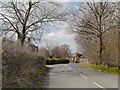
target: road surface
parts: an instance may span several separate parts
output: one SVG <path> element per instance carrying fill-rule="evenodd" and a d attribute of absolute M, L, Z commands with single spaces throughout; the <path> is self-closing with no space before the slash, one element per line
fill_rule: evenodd
<path fill-rule="evenodd" d="M 99 71 L 84 67 L 77 64 L 55 64 L 57 65 L 52 65 L 48 66 L 50 67 L 50 72 L 49 77 L 47 82 L 48 82 L 47 88 L 99 88 L 103 89 L 108 88 L 118 88 L 118 75 L 110 74 L 102 72 L 99 72 Z"/>

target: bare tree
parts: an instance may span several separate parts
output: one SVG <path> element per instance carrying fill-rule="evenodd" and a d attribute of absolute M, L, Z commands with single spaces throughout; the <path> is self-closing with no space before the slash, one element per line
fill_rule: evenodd
<path fill-rule="evenodd" d="M 43 47 L 40 47 L 39 50 L 39 55 L 45 57 L 45 58 L 49 58 L 49 53 L 47 49 Z"/>
<path fill-rule="evenodd" d="M 104 35 L 110 31 L 117 27 L 116 20 L 117 20 L 116 16 L 116 12 L 115 8 L 112 8 L 112 3 L 104 2 L 92 2 L 88 3 L 85 3 L 84 6 L 80 7 L 79 7 L 78 11 L 79 13 L 75 16 L 74 17 L 71 24 L 73 24 L 74 29 L 73 31 L 79 35 L 84 35 L 85 41 L 85 42 L 87 41 L 88 43 L 88 41 L 92 43 L 92 42 L 96 42 L 97 45 L 99 49 L 99 60 L 100 58 L 99 64 L 102 64 L 102 54 L 104 47 L 103 38 L 104 40 Z M 89 47 L 91 47 L 90 45 Z"/>
<path fill-rule="evenodd" d="M 51 58 L 53 58 L 52 52 L 52 49 L 55 45 L 55 43 L 52 43 L 54 42 L 48 39 L 46 39 L 45 42 L 44 48 L 45 47 L 49 53 L 49 58 L 53 59 Z"/>
<path fill-rule="evenodd" d="M 55 42 L 54 43 L 51 41 L 50 40 L 46 40 L 45 46 L 44 46 L 44 50 L 47 51 L 47 55 L 49 56 L 49 58 L 51 58 L 52 59 L 54 57 L 54 58 L 70 58 L 71 57 L 71 51 L 69 45 L 66 44 L 63 44 L 63 45 L 58 45 L 58 44 L 55 44 Z M 41 54 L 42 52 L 40 52 Z M 41 50 L 40 50 L 41 51 Z M 49 55 L 48 55 L 49 54 Z"/>
<path fill-rule="evenodd" d="M 53 57 L 56 58 L 62 58 L 63 54 L 62 50 L 60 46 L 56 46 L 52 48 L 51 52 Z"/>
<path fill-rule="evenodd" d="M 84 35 L 78 34 L 77 36 L 76 34 L 75 40 L 77 44 L 78 47 L 82 53 L 86 58 L 88 58 L 90 63 L 98 64 L 98 60 L 99 58 L 98 59 L 99 55 L 98 57 L 99 47 L 98 43 L 99 45 L 98 40 L 98 39 L 91 36 L 92 35 L 87 36 L 89 35 Z"/>
<path fill-rule="evenodd" d="M 64 44 L 60 46 L 62 47 L 61 48 L 63 53 L 63 58 L 70 58 L 71 56 L 71 51 L 69 45 L 65 44 Z"/>
<path fill-rule="evenodd" d="M 57 3 L 53 2 L 47 2 L 43 1 L 33 2 L 30 0 L 27 2 L 0 2 L 0 15 L 1 19 L 0 17 L 1 22 L 3 22 L 2 29 L 4 31 L 6 31 L 6 33 L 12 31 L 14 36 L 14 34 L 17 34 L 18 39 L 22 42 L 21 43 L 22 45 L 27 37 L 31 37 L 34 39 L 32 40 L 36 40 L 34 36 L 33 38 L 31 35 L 32 33 L 33 36 L 38 35 L 38 31 L 40 33 L 39 36 L 40 34 L 39 38 L 41 39 L 41 33 L 44 33 L 41 31 L 41 27 L 42 29 L 43 25 L 49 23 L 47 22 L 52 22 L 58 20 L 62 17 L 64 13 L 60 13 L 62 12 L 59 10 L 61 7 L 61 5 Z"/>

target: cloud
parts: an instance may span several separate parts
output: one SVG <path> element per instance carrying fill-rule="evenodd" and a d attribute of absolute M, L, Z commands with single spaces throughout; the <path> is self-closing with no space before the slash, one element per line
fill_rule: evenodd
<path fill-rule="evenodd" d="M 93 2 L 93 0 L 48 0 L 46 1 L 58 2 Z M 120 0 L 108 0 L 108 2 L 120 2 Z M 101 0 L 94 0 L 94 2 L 101 2 Z"/>
<path fill-rule="evenodd" d="M 57 45 L 68 44 L 70 47 L 72 51 L 72 52 L 76 52 L 76 46 L 77 46 L 74 39 L 75 34 L 70 32 L 68 31 L 70 31 L 68 27 L 69 27 L 69 24 L 67 22 L 62 21 L 58 21 L 50 23 L 52 26 L 51 28 L 50 26 L 51 32 L 47 33 L 44 35 L 43 34 L 42 40 L 42 44 L 40 45 L 44 46 L 46 42 L 46 40 L 51 42 L 56 45 L 57 43 Z"/>
<path fill-rule="evenodd" d="M 60 30 L 64 30 L 68 28 L 68 26 L 69 26 L 67 22 L 61 21 L 58 21 L 50 23 L 51 25 Z"/>
<path fill-rule="evenodd" d="M 76 45 L 74 39 L 74 34 L 67 34 L 65 30 L 58 30 L 58 32 L 52 32 L 45 35 L 42 39 L 42 43 L 44 44 L 46 40 L 50 40 L 51 42 L 59 44 L 59 45 L 66 44 L 70 45 L 70 47 L 73 53 L 74 51 L 75 53 L 76 47 Z"/>
<path fill-rule="evenodd" d="M 74 6 L 78 11 L 79 7 L 78 5 L 74 5 Z"/>
<path fill-rule="evenodd" d="M 52 1 L 57 2 L 70 2 L 70 0 L 59 0 L 61 1 L 55 0 L 53 0 Z M 49 1 L 50 1 L 52 0 L 48 0 Z"/>

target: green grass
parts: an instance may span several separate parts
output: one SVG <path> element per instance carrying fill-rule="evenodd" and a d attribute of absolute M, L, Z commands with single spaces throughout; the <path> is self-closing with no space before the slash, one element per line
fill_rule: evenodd
<path fill-rule="evenodd" d="M 43 66 L 40 67 L 42 68 L 37 69 L 36 72 L 30 74 L 31 84 L 34 86 L 32 87 L 42 88 L 43 79 L 44 79 L 46 72 L 46 68 L 43 64 Z"/>
<path fill-rule="evenodd" d="M 103 72 L 113 73 L 119 75 L 120 75 L 120 70 L 116 67 L 109 67 L 101 65 L 88 64 L 78 64 L 82 66 L 83 66 L 94 69 L 99 70 L 101 70 Z"/>
<path fill-rule="evenodd" d="M 27 88 L 42 88 L 43 86 L 43 81 L 45 77 L 46 73 L 46 66 L 42 65 L 41 67 L 36 70 L 34 71 L 36 72 L 31 72 L 29 75 L 29 79 L 30 81 L 28 83 L 20 85 L 20 88 L 24 88 L 22 89 Z"/>

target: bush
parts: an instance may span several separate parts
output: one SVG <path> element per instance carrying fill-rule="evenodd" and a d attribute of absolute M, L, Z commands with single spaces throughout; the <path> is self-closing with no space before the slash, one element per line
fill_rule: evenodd
<path fill-rule="evenodd" d="M 106 66 L 111 67 L 118 67 L 119 63 L 118 65 L 118 52 L 106 52 L 108 53 L 103 53 L 103 57 L 102 55 L 103 60 L 103 64 Z"/>
<path fill-rule="evenodd" d="M 44 70 L 40 72 L 39 71 L 39 70 L 44 69 L 45 69 L 45 58 L 41 57 L 36 53 L 31 52 L 26 49 L 22 47 L 20 46 L 22 45 L 16 45 L 16 43 L 9 41 L 4 41 L 3 43 L 2 62 L 3 60 L 2 66 L 3 64 L 2 69 L 2 87 L 5 88 L 30 88 L 28 87 L 35 88 L 40 87 L 42 86 L 41 82 L 42 84 L 42 79 L 40 77 L 43 77 L 45 74 L 45 70 Z M 31 72 L 34 77 L 35 74 L 35 77 L 33 78 L 31 78 Z M 36 81 L 36 83 L 31 82 L 33 81 Z M 35 80 L 38 79 L 39 81 Z M 39 73 L 39 76 L 38 75 Z"/>
<path fill-rule="evenodd" d="M 58 64 L 64 64 L 69 63 L 69 59 L 47 59 L 46 62 L 47 65 Z"/>

